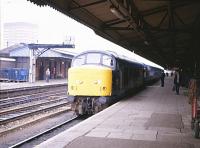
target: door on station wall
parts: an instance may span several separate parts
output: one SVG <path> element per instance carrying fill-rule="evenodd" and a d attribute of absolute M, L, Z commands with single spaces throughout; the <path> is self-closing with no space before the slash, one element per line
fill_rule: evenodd
<path fill-rule="evenodd" d="M 67 61 L 65 61 L 64 64 L 64 78 L 67 78 L 67 72 L 68 68 Z"/>
<path fill-rule="evenodd" d="M 70 68 L 71 62 L 70 61 L 66 61 L 65 64 L 65 72 L 64 70 L 65 74 L 65 78 L 69 79 L 68 78 L 68 69 Z"/>
<path fill-rule="evenodd" d="M 60 69 L 61 71 L 60 72 L 62 77 L 60 78 L 65 78 L 64 72 L 65 70 L 65 64 L 64 66 L 65 62 L 63 61 L 61 61 L 60 65 Z"/>
<path fill-rule="evenodd" d="M 56 64 L 57 62 L 53 60 L 52 59 L 49 63 L 50 73 L 50 78 L 52 79 L 56 79 Z"/>
<path fill-rule="evenodd" d="M 52 79 L 53 68 L 52 67 L 52 61 L 49 61 L 49 65 L 50 75 L 50 79 Z"/>
<path fill-rule="evenodd" d="M 54 61 L 53 74 L 53 78 L 56 79 L 58 77 L 56 75 L 57 63 L 58 62 Z"/>
<path fill-rule="evenodd" d="M 44 80 L 44 65 L 43 61 L 40 61 L 39 66 L 39 80 Z"/>

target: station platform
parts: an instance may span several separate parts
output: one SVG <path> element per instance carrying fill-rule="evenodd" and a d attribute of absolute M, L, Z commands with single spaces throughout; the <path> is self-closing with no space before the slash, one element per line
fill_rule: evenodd
<path fill-rule="evenodd" d="M 191 127 L 191 107 L 188 103 L 188 97 L 184 94 L 188 91 L 184 88 L 180 88 L 180 95 L 176 95 L 172 90 L 173 81 L 171 77 L 167 77 L 165 80 L 165 87 L 160 87 L 159 83 L 149 86 L 144 90 L 131 97 L 127 98 L 92 116 L 84 121 L 36 146 L 36 148 L 104 148 L 108 147 L 111 148 L 200 148 L 200 139 L 194 139 Z"/>
<path fill-rule="evenodd" d="M 67 79 L 50 79 L 49 82 L 47 82 L 44 80 L 37 81 L 33 83 L 27 82 L 1 82 L 0 85 L 0 90 L 12 90 L 16 89 L 20 90 L 18 89 L 31 88 L 38 87 L 49 86 L 54 85 L 67 84 Z"/>

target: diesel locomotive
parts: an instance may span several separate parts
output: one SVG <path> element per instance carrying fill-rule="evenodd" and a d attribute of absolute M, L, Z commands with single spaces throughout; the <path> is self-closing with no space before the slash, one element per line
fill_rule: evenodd
<path fill-rule="evenodd" d="M 139 88 L 143 87 L 146 82 L 155 80 L 160 78 L 160 75 L 163 69 L 156 68 L 137 61 L 132 59 L 128 59 L 128 58 L 124 56 L 120 56 L 113 52 L 109 51 L 86 51 L 76 56 L 72 59 L 71 67 L 68 71 L 68 98 L 72 103 L 72 108 L 76 113 L 77 115 L 90 114 L 94 114 L 98 112 L 112 103 L 122 96 Z"/>

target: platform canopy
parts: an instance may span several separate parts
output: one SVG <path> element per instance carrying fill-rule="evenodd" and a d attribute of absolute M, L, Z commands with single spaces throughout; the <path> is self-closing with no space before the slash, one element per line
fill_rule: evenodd
<path fill-rule="evenodd" d="M 70 17 L 82 23 L 91 28 L 99 35 L 121 46 L 165 67 L 170 66 L 195 66 L 195 63 L 199 63 L 200 56 L 198 53 L 200 46 L 200 0 L 29 0 L 40 6 L 48 5 Z"/>

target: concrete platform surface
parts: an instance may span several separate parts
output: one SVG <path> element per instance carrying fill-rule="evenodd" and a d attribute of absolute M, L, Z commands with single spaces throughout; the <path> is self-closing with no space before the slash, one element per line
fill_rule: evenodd
<path fill-rule="evenodd" d="M 136 140 L 121 139 L 107 138 L 103 138 L 87 137 L 83 136 L 76 139 L 66 147 L 69 148 L 148 148 L 146 147 L 151 148 L 192 148 L 194 147 L 190 144 L 186 143 L 182 143 L 178 144 L 179 143 L 173 143 L 156 141 L 152 141 Z"/>
<path fill-rule="evenodd" d="M 36 87 L 40 87 L 48 85 L 66 84 L 67 84 L 67 79 L 50 79 L 49 82 L 47 82 L 44 80 L 37 81 L 33 83 L 27 82 L 0 82 L 0 90 L 7 90 L 14 89 L 23 88 Z"/>
<path fill-rule="evenodd" d="M 77 125 L 59 134 L 36 146 L 38 148 L 107 148 L 105 147 L 114 148 L 200 148 L 200 139 L 195 139 L 190 128 L 191 116 L 191 108 L 188 102 L 188 98 L 184 95 L 187 90 L 181 87 L 180 95 L 176 95 L 172 90 L 173 81 L 171 77 L 167 77 L 165 80 L 165 87 L 160 87 L 159 83 L 152 86 L 148 86 L 146 89 L 135 95 L 129 98 L 122 100 L 99 113 L 91 117 Z"/>

